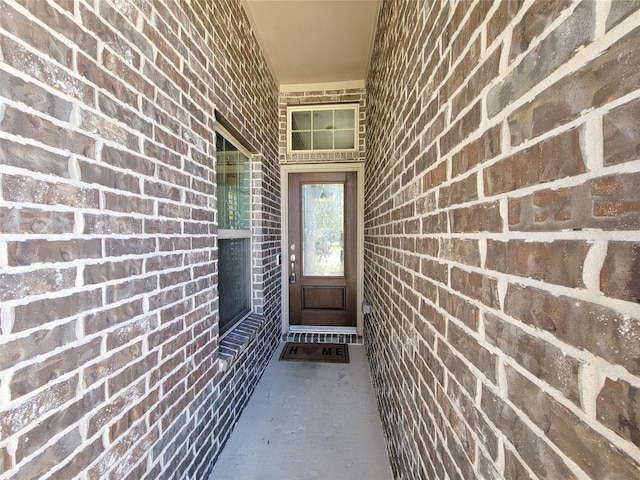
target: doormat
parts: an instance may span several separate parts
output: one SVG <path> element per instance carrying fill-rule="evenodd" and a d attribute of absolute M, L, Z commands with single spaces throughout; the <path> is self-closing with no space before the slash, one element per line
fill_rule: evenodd
<path fill-rule="evenodd" d="M 349 359 L 348 344 L 320 343 L 297 343 L 287 342 L 284 347 L 279 360 L 320 362 L 339 363 L 349 363 Z"/>

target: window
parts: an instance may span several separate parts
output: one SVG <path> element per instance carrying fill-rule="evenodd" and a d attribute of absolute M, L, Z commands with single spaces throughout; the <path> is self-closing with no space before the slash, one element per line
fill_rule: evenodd
<path fill-rule="evenodd" d="M 356 151 L 358 147 L 358 105 L 329 105 L 309 107 L 289 107 L 287 111 L 288 123 L 288 153 L 294 153 L 328 151 Z"/>
<path fill-rule="evenodd" d="M 227 133 L 219 129 L 216 133 L 216 170 L 219 226 L 218 235 L 218 271 L 220 332 L 221 336 L 251 312 L 251 162 L 248 154 L 234 144 Z"/>

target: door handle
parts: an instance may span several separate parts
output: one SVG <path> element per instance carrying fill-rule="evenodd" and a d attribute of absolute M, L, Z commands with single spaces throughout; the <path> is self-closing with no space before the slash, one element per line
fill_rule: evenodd
<path fill-rule="evenodd" d="M 295 254 L 291 254 L 290 259 L 290 272 L 289 281 L 291 284 L 295 284 L 297 280 L 296 276 L 295 267 L 295 260 L 296 258 Z"/>

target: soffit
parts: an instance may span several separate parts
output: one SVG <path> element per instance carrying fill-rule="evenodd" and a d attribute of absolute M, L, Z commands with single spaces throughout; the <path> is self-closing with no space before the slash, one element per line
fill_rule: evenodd
<path fill-rule="evenodd" d="M 381 0 L 241 0 L 272 72 L 281 88 L 292 85 L 343 82 L 357 82 L 364 85 L 370 59 Z"/>

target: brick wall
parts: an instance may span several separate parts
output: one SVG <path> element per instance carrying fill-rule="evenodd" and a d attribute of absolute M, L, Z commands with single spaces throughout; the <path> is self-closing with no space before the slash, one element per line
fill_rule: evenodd
<path fill-rule="evenodd" d="M 333 90 L 285 92 L 281 92 L 279 98 L 279 158 L 282 163 L 320 162 L 324 161 L 331 162 L 361 162 L 365 159 L 366 117 L 366 91 L 363 87 Z M 295 153 L 287 153 L 287 107 L 294 106 L 333 104 L 340 104 L 342 103 L 359 104 L 359 140 L 358 151 L 354 152 Z"/>
<path fill-rule="evenodd" d="M 0 469 L 0 479 L 34 478 L 203 479 L 278 341 L 280 326 L 280 271 L 275 262 L 280 240 L 278 141 L 278 92 L 237 0 L 198 1 L 0 0 Z M 254 160 L 253 198 L 258 202 L 253 216 L 254 236 L 253 275 L 255 312 L 260 315 L 259 331 L 224 374 L 218 361 L 214 110 L 261 155 Z"/>
<path fill-rule="evenodd" d="M 493 1 L 475 2 L 434 1 L 384 2 L 368 82 L 365 296 L 373 302 L 373 313 L 365 323 L 365 334 L 396 479 L 473 478 L 611 478 L 640 478 L 640 240 L 640 1 Z"/>

